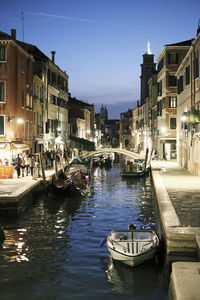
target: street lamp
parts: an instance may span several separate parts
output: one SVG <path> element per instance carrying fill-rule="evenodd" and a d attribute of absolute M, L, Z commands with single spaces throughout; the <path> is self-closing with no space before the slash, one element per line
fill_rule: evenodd
<path fill-rule="evenodd" d="M 8 122 L 12 121 L 15 117 L 16 119 L 16 116 L 8 116 Z M 18 118 L 17 121 L 18 124 L 21 124 L 25 121 L 21 118 Z"/>
<path fill-rule="evenodd" d="M 180 119 L 181 119 L 182 122 L 186 122 L 187 118 L 188 117 L 184 114 L 183 114 Z"/>
<path fill-rule="evenodd" d="M 18 124 L 20 124 L 24 123 L 24 120 L 22 118 L 18 118 L 17 121 Z"/>
<path fill-rule="evenodd" d="M 163 134 L 166 133 L 167 130 L 166 127 L 162 127 L 161 130 L 161 131 Z"/>

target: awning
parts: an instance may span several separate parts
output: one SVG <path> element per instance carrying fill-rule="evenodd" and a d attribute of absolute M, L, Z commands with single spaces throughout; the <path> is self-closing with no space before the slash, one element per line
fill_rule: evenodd
<path fill-rule="evenodd" d="M 12 143 L 11 146 L 11 150 L 25 150 L 23 151 L 28 150 L 29 150 L 29 146 L 23 143 Z"/>
<path fill-rule="evenodd" d="M 29 146 L 23 143 L 12 143 L 14 142 L 8 143 L 10 142 L 6 142 L 4 143 L 0 143 L 0 150 L 20 150 L 22 151 L 29 150 Z"/>
<path fill-rule="evenodd" d="M 44 144 L 44 140 L 41 138 L 35 138 L 35 141 L 39 144 Z"/>
<path fill-rule="evenodd" d="M 80 149 L 80 150 L 84 149 L 82 150 L 94 151 L 95 149 L 95 143 L 86 139 L 81 138 L 74 136 L 70 135 L 69 138 L 70 140 L 74 142 L 76 148 Z"/>

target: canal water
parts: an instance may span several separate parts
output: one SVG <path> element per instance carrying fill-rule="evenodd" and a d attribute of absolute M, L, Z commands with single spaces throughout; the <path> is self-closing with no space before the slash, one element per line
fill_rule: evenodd
<path fill-rule="evenodd" d="M 0 250 L 0 299 L 18 299 L 22 300 L 37 299 L 96 299 L 125 299 L 145 299 L 160 300 L 167 299 L 167 286 L 163 269 L 158 260 L 154 259 L 142 265 L 132 268 L 111 260 L 106 246 L 100 247 L 101 240 L 113 229 L 126 228 L 129 223 L 136 223 L 137 228 L 150 226 L 156 228 L 157 223 L 152 185 L 150 177 L 138 179 L 121 179 L 119 165 L 115 164 L 113 168 L 108 170 L 96 168 L 92 174 L 91 193 L 85 198 L 61 198 L 43 194 L 38 197 L 35 202 L 21 218 L 6 223 L 6 240 Z"/>

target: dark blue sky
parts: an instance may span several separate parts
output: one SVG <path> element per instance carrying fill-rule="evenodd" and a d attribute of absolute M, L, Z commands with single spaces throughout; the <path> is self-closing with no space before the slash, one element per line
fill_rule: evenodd
<path fill-rule="evenodd" d="M 51 58 L 51 51 L 56 50 L 55 63 L 69 75 L 69 90 L 73 97 L 99 105 L 104 104 L 109 108 L 109 118 L 119 118 L 121 112 L 133 107 L 135 102 L 140 99 L 140 65 L 142 61 L 142 55 L 146 52 L 148 40 L 151 46 L 151 51 L 155 56 L 155 60 L 164 45 L 190 39 L 195 37 L 200 13 L 200 0 L 194 0 L 170 0 L 166 1 L 162 0 L 137 1 L 132 0 L 35 0 L 1 0 L 0 30 L 9 34 L 11 28 L 17 29 L 17 40 L 23 40 L 22 11 L 24 16 L 24 41 L 35 45 Z"/>

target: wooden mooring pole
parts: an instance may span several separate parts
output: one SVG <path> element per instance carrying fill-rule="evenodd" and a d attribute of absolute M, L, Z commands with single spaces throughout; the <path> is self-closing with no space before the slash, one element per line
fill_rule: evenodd
<path fill-rule="evenodd" d="M 38 155 L 40 155 L 40 159 L 42 172 L 43 181 L 45 188 L 47 188 L 47 184 L 45 174 L 43 163 L 43 161 L 41 153 Z"/>

